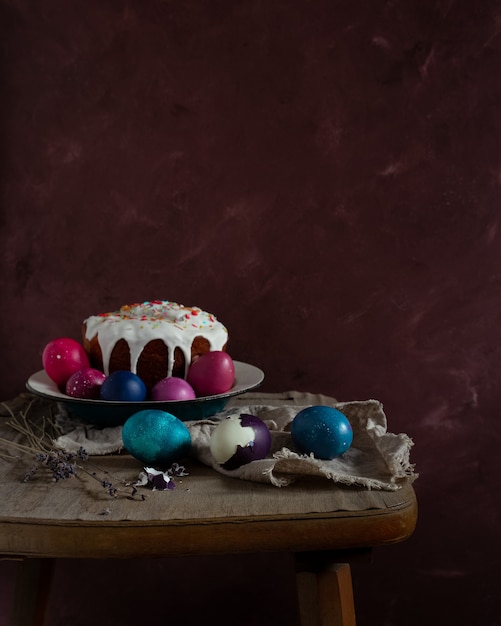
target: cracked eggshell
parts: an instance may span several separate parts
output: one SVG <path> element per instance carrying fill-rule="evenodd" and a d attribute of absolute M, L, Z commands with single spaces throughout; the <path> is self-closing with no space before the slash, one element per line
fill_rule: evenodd
<path fill-rule="evenodd" d="M 255 460 L 264 459 L 269 453 L 271 446 L 271 434 L 265 423 L 257 416 L 246 414 L 234 414 L 221 421 L 213 431 L 210 441 L 210 450 L 213 457 L 220 466 L 227 470 L 234 470 Z"/>

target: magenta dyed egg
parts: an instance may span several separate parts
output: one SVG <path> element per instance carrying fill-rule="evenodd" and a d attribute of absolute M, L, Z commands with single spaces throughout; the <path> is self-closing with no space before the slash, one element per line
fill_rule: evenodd
<path fill-rule="evenodd" d="M 195 399 L 196 395 L 192 386 L 184 379 L 177 377 L 167 377 L 157 382 L 151 390 L 151 399 L 155 401 L 178 401 Z"/>
<path fill-rule="evenodd" d="M 210 396 L 225 393 L 231 389 L 235 380 L 235 369 L 233 361 L 229 355 L 223 351 L 212 351 L 201 356 L 192 363 L 188 371 L 187 380 L 194 389 L 197 396 Z"/>
<path fill-rule="evenodd" d="M 101 386 L 106 378 L 105 374 L 99 370 L 92 368 L 84 368 L 72 374 L 66 383 L 65 391 L 68 396 L 86 399 L 98 399 L 100 395 Z"/>
<path fill-rule="evenodd" d="M 72 374 L 81 369 L 90 367 L 89 359 L 82 345 L 75 340 L 70 338 L 58 338 L 48 343 L 45 347 L 42 354 L 42 360 L 43 366 L 48 376 L 59 386 L 64 386 Z"/>
<path fill-rule="evenodd" d="M 234 414 L 222 420 L 213 431 L 210 441 L 210 450 L 213 457 L 225 470 L 233 470 L 253 461 L 264 459 L 269 453 L 271 446 L 271 435 L 267 426 L 259 417 L 248 414 Z"/>

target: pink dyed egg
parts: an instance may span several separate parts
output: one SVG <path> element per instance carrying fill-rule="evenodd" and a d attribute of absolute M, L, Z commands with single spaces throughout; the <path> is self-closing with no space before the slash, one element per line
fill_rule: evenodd
<path fill-rule="evenodd" d="M 66 383 L 65 391 L 68 396 L 87 399 L 98 399 L 100 395 L 101 386 L 106 378 L 105 374 L 99 370 L 92 368 L 84 368 L 72 374 Z"/>
<path fill-rule="evenodd" d="M 196 395 L 192 386 L 186 381 L 178 377 L 167 377 L 157 382 L 151 390 L 151 399 L 155 401 L 178 401 L 195 399 Z"/>
<path fill-rule="evenodd" d="M 194 389 L 197 396 L 210 396 L 225 393 L 231 389 L 234 383 L 235 377 L 235 370 L 233 361 L 229 355 L 223 351 L 212 351 L 201 356 L 192 363 L 188 371 L 187 380 Z"/>
<path fill-rule="evenodd" d="M 48 376 L 59 386 L 64 386 L 71 375 L 81 369 L 90 367 L 90 363 L 87 355 L 82 345 L 75 340 L 70 338 L 58 338 L 48 343 L 45 347 L 42 354 L 42 360 L 43 366 Z"/>

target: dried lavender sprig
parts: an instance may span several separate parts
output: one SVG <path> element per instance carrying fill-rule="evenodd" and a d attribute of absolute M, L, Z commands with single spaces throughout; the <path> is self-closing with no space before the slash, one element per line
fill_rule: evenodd
<path fill-rule="evenodd" d="M 133 486 L 130 492 L 116 488 L 110 480 L 102 480 L 96 476 L 96 472 L 89 472 L 81 463 L 89 464 L 89 453 L 82 447 L 75 453 L 53 448 L 54 439 L 51 434 L 55 437 L 60 434 L 60 430 L 54 422 L 52 413 L 50 417 L 42 416 L 42 425 L 29 421 L 27 416 L 31 407 L 35 401 L 34 398 L 25 409 L 15 414 L 9 405 L 2 403 L 11 417 L 7 423 L 12 429 L 23 435 L 27 440 L 26 444 L 0 438 L 0 442 L 23 453 L 35 454 L 35 464 L 25 473 L 24 482 L 32 479 L 41 466 L 45 466 L 51 471 L 53 480 L 57 482 L 71 477 L 77 474 L 77 468 L 98 481 L 110 496 L 117 497 L 119 493 L 125 492 L 126 497 L 130 499 L 137 499 L 137 488 Z M 109 475 L 108 471 L 95 466 L 98 471 L 105 475 Z M 18 458 L 8 454 L 0 453 L 0 455 L 9 458 Z M 146 496 L 142 494 L 138 500 L 145 500 Z"/>
<path fill-rule="evenodd" d="M 86 474 L 101 484 L 101 485 L 109 495 L 116 498 L 121 494 L 128 498 L 126 499 L 136 500 L 137 490 L 134 486 L 129 490 L 116 487 L 111 481 L 99 477 L 96 471 L 89 471 L 83 466 L 77 463 L 77 468 L 81 470 Z M 96 467 L 102 474 L 109 475 L 108 470 L 102 470 Z M 145 501 L 145 496 L 141 496 L 138 500 Z"/>
<path fill-rule="evenodd" d="M 50 471 L 55 482 L 69 478 L 76 474 L 76 466 L 74 462 L 74 455 L 60 450 L 52 450 L 46 453 L 44 452 L 38 452 L 35 457 L 35 463 L 24 476 L 24 482 L 31 480 L 41 465 L 45 465 Z"/>

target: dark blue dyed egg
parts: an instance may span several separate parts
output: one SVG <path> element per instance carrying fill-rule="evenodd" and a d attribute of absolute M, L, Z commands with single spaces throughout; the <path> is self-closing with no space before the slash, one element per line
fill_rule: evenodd
<path fill-rule="evenodd" d="M 143 381 L 135 374 L 129 371 L 122 370 L 118 370 L 111 373 L 102 384 L 100 395 L 101 399 L 109 401 L 123 401 L 127 402 L 138 401 L 144 401 L 147 394 L 147 388 Z"/>
<path fill-rule="evenodd" d="M 350 423 L 346 416 L 338 410 L 332 407 L 318 405 L 305 408 L 296 415 L 291 425 L 291 435 L 294 443 L 299 450 L 306 454 L 313 454 L 316 459 L 330 460 L 346 452 L 351 446 L 353 439 L 353 431 Z"/>

